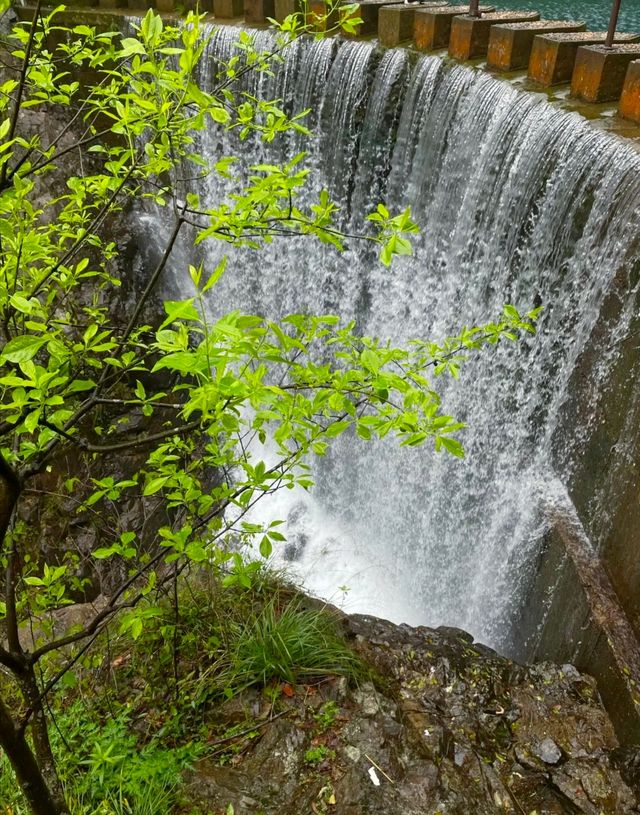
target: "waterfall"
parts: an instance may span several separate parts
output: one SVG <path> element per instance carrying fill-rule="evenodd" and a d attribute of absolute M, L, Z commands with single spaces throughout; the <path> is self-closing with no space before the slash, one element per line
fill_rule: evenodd
<path fill-rule="evenodd" d="M 245 142 L 213 125 L 198 146 L 209 157 L 242 154 L 257 162 L 288 157 L 303 148 L 313 171 L 308 196 L 326 187 L 341 206 L 341 226 L 354 234 L 364 229 L 364 216 L 382 199 L 391 210 L 410 206 L 421 228 L 413 257 L 399 259 L 389 270 L 355 240 L 343 254 L 308 241 L 281 239 L 263 251 L 237 250 L 211 301 L 214 314 L 237 308 L 274 318 L 295 311 L 333 312 L 357 321 L 359 331 L 401 343 L 413 337 L 440 338 L 466 325 L 495 319 L 506 302 L 526 311 L 541 302 L 544 308 L 537 337 L 480 352 L 464 368 L 460 381 L 439 382 L 446 410 L 469 424 L 461 436 L 467 454 L 463 462 L 425 448 L 400 448 L 391 440 L 369 443 L 341 437 L 329 456 L 315 465 L 316 486 L 311 494 L 285 491 L 259 510 L 265 518 L 284 518 L 289 541 L 279 554 L 312 590 L 352 611 L 367 612 L 414 624 L 460 626 L 491 645 L 509 650 L 510 632 L 540 544 L 539 497 L 557 476 L 567 485 L 591 429 L 588 420 L 575 427 L 571 404 L 572 378 L 587 349 L 594 359 L 588 371 L 593 394 L 603 388 L 634 313 L 640 251 L 640 154 L 584 120 L 486 74 L 433 57 L 417 57 L 404 50 L 380 50 L 371 42 L 348 42 L 336 39 L 296 41 L 272 74 L 247 75 L 246 92 L 280 99 L 289 113 L 312 108 L 307 123 L 314 135 L 304 142 L 297 133 L 266 146 L 250 138 Z M 215 33 L 206 53 L 207 71 L 231 55 L 238 29 L 222 27 Z M 218 201 L 227 191 L 217 178 L 199 191 L 204 201 Z M 256 32 L 258 46 L 267 50 L 274 42 L 271 32 Z M 210 244 L 206 250 L 210 266 L 227 247 Z M 613 296 L 619 306 L 603 312 Z"/>

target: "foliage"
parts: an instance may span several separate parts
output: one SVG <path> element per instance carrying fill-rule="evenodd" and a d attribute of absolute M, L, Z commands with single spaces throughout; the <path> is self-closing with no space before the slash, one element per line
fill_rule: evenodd
<path fill-rule="evenodd" d="M 333 750 L 322 744 L 309 748 L 305 753 L 305 759 L 309 764 L 316 765 L 321 763 L 326 760 L 335 758 L 336 754 Z"/>
<path fill-rule="evenodd" d="M 334 621 L 327 612 L 316 608 L 307 616 L 314 624 L 299 623 L 288 628 L 301 632 L 309 652 L 293 644 L 288 658 L 294 660 L 286 677 L 280 665 L 259 678 L 234 656 L 244 650 L 248 634 L 259 628 L 262 638 L 251 645 L 252 664 L 270 664 L 274 649 L 280 646 L 278 619 L 306 619 L 299 595 L 293 588 L 281 582 L 281 577 L 262 569 L 249 590 L 237 586 L 225 589 L 209 575 L 182 581 L 179 590 L 179 670 L 176 687 L 172 668 L 173 610 L 168 601 L 163 604 L 164 625 L 149 627 L 135 641 L 128 632 L 110 640 L 109 669 L 96 671 L 93 662 L 77 667 L 72 691 L 58 687 L 48 702 L 56 725 L 52 730 L 52 744 L 72 815 L 166 815 L 171 811 L 191 812 L 181 773 L 200 757 L 211 757 L 223 765 L 261 734 L 250 717 L 220 731 L 216 707 L 229 693 L 238 694 L 250 684 L 262 685 L 272 708 L 277 710 L 282 691 L 272 681 L 298 676 L 301 682 L 315 681 L 324 671 L 358 674 L 363 670 L 337 633 Z M 0 799 L 13 815 L 24 815 L 27 810 L 6 759 L 0 755 Z M 323 732 L 336 720 L 338 706 L 327 701 L 314 716 L 318 732 Z M 320 659 L 312 655 L 313 670 L 309 674 L 307 663 L 295 664 L 300 654 L 308 660 L 312 648 L 327 649 L 327 632 L 331 639 L 332 659 L 323 666 Z M 276 641 L 270 641 L 263 620 L 268 619 Z"/>
<path fill-rule="evenodd" d="M 308 680 L 329 674 L 346 676 L 352 678 L 362 674 L 363 668 L 356 656 L 345 644 L 338 634 L 335 622 L 325 609 L 303 608 L 300 602 L 294 601 L 279 610 L 273 601 L 267 604 L 256 619 L 251 621 L 240 631 L 231 658 L 230 674 L 233 686 L 242 688 L 257 683 L 265 685 L 274 679 L 285 681 L 293 684 L 302 680 Z"/>
<path fill-rule="evenodd" d="M 181 799 L 182 774 L 204 750 L 201 744 L 186 744 L 178 748 L 163 747 L 156 738 L 140 746 L 132 733 L 132 719 L 124 708 L 114 716 L 99 721 L 95 711 L 80 700 L 66 707 L 58 698 L 52 741 L 58 761 L 59 772 L 66 791 L 71 815 L 167 815 Z M 28 809 L 17 787 L 7 759 L 0 753 L 0 798 L 2 815 L 26 815 Z"/>
<path fill-rule="evenodd" d="M 262 568 L 254 574 L 251 587 L 247 589 L 239 585 L 223 586 L 224 572 L 216 578 L 182 578 L 178 595 L 178 620 L 172 600 L 161 604 L 163 614 L 157 626 L 148 626 L 137 640 L 127 633 L 110 642 L 112 654 L 126 654 L 126 676 L 142 678 L 144 685 L 144 704 L 151 709 L 165 711 L 165 718 L 159 723 L 163 733 L 178 738 L 219 702 L 254 686 L 279 691 L 279 683 L 309 683 L 328 675 L 340 675 L 356 681 L 368 672 L 345 642 L 335 615 L 330 609 L 310 601 L 268 569 Z M 318 730 L 327 729 L 338 711 L 329 703 L 318 715 Z M 77 675 L 80 681 L 92 674 L 82 669 Z"/>
<path fill-rule="evenodd" d="M 339 708 L 336 702 L 332 701 L 325 702 L 314 717 L 318 725 L 318 732 L 322 733 L 333 725 L 337 718 L 339 713 Z"/>
<path fill-rule="evenodd" d="M 15 26 L 8 45 L 13 64 L 0 87 L 0 327 L 4 342 L 0 357 L 0 547 L 6 589 L 0 609 L 8 637 L 0 661 L 23 698 L 15 718 L 0 698 L 0 741 L 15 765 L 29 750 L 24 733 L 30 729 L 41 773 L 31 766 L 30 807 L 47 815 L 64 811 L 63 794 L 53 767 L 45 710 L 47 697 L 118 614 L 120 632 L 136 639 L 165 619 L 161 599 L 190 563 L 226 569 L 225 586 L 250 587 L 258 567 L 239 556 L 238 543 L 254 540 L 265 559 L 283 538 L 275 523 L 263 525 L 247 520 L 254 504 L 281 488 L 311 487 L 309 455 L 324 455 L 333 438 L 352 431 L 365 440 L 390 435 L 406 446 L 431 441 L 436 449 L 461 457 L 462 445 L 454 435 L 464 427 L 442 409 L 433 378 L 457 373 L 471 352 L 533 328 L 536 312 L 522 316 L 510 305 L 496 323 L 467 329 L 441 342 L 420 340 L 398 349 L 383 339 L 364 337 L 332 315 L 293 314 L 278 323 L 236 311 L 210 323 L 205 303 L 226 268 L 226 258 L 215 269 L 188 266 L 194 296 L 164 303 L 163 317 L 144 320 L 179 236 L 189 226 L 197 244 L 212 239 L 253 251 L 276 239 L 294 234 L 342 248 L 346 239 L 335 226 L 336 207 L 325 190 L 308 206 L 300 196 L 309 172 L 301 154 L 280 165 L 259 164 L 235 171 L 238 155 L 209 162 L 194 146 L 198 132 L 212 125 L 269 142 L 290 131 L 305 132 L 303 112 L 286 112 L 277 100 L 253 98 L 236 89 L 237 78 L 247 71 L 266 72 L 288 42 L 302 31 L 299 19 L 285 22 L 276 55 L 258 52 L 247 32 L 239 32 L 237 53 L 219 68 L 211 89 L 198 86 L 198 68 L 210 35 L 199 15 L 190 12 L 180 26 L 168 26 L 150 10 L 133 36 L 57 24 L 56 12 L 44 15 L 38 2 L 33 25 Z M 238 683 L 331 670 L 349 674 L 353 666 L 323 615 L 300 608 L 271 606 L 238 639 L 232 662 Z M 78 555 L 48 557 L 25 519 L 25 506 L 32 497 L 69 495 L 80 511 L 98 517 L 103 539 L 92 555 L 96 563 L 107 561 L 123 576 L 100 611 L 71 631 L 57 633 L 51 612 L 74 601 L 82 587 Z M 114 216 L 136 201 L 166 209 L 169 224 L 160 261 L 123 321 L 116 293 L 125 273 L 111 232 Z M 417 230 L 409 212 L 391 214 L 382 203 L 369 218 L 373 231 L 362 239 L 379 244 L 383 263 L 412 250 L 407 237 Z M 226 201 L 202 200 L 191 188 L 193 179 L 211 176 L 236 181 L 236 193 Z M 162 512 L 166 520 L 150 541 L 122 508 L 141 501 L 150 516 Z M 254 451 L 253 440 L 274 442 L 278 461 L 268 465 Z M 40 636 L 31 654 L 24 646 L 19 628 L 35 624 Z M 29 124 L 32 112 L 53 115 L 53 135 Z M 142 459 L 126 473 L 117 467 L 118 458 L 134 452 Z M 83 71 L 96 79 L 85 84 L 73 79 Z M 90 765 L 91 775 L 101 783 L 99 767 Z M 136 430 L 122 433 L 130 419 Z M 310 654 L 310 642 L 323 645 Z"/>

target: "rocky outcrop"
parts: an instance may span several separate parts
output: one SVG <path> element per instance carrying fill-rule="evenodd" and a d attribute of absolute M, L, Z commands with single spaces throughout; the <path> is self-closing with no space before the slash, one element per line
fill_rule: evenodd
<path fill-rule="evenodd" d="M 569 665 L 540 664 L 524 667 L 501 657 L 457 629 L 409 628 L 370 617 L 346 617 L 343 624 L 357 651 L 373 669 L 375 680 L 352 688 L 343 680 L 332 680 L 315 686 L 283 687 L 280 712 L 274 717 L 273 700 L 251 691 L 221 708 L 218 731 L 233 734 L 215 742 L 211 757 L 200 762 L 188 779 L 189 797 L 209 813 L 224 813 L 232 803 L 236 815 L 319 815 L 488 815 L 492 814 L 535 815 L 621 815 L 638 812 L 638 756 L 632 748 L 618 749 L 613 728 L 599 701 L 595 682 Z"/>

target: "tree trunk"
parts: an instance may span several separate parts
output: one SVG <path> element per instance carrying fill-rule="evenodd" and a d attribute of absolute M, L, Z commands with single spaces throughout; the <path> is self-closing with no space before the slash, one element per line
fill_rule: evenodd
<path fill-rule="evenodd" d="M 63 789 L 58 774 L 49 738 L 48 725 L 40 692 L 32 664 L 25 669 L 24 675 L 18 678 L 24 697 L 32 714 L 30 727 L 34 749 L 33 753 L 41 774 L 58 808 L 56 812 L 66 812 Z"/>
<path fill-rule="evenodd" d="M 26 740 L 24 733 L 17 729 L 5 705 L 0 698 L 0 745 L 6 753 L 15 772 L 20 787 L 29 805 L 33 815 L 65 815 L 66 808 L 63 803 L 57 801 L 46 781 L 35 757 Z"/>
<path fill-rule="evenodd" d="M 26 703 L 31 710 L 34 752 L 26 740 L 24 728 L 19 728 L 0 697 L 0 745 L 5 751 L 14 770 L 19 785 L 34 815 L 64 815 L 68 812 L 49 742 L 47 723 L 33 665 L 24 653 L 19 640 L 15 598 L 17 575 L 17 556 L 15 542 L 11 542 L 9 551 L 5 553 L 6 537 L 22 487 L 19 477 L 0 453 L 0 553 L 6 554 L 7 562 L 5 579 L 6 627 L 9 654 L 16 663 L 16 667 L 10 670 L 19 684 Z"/>

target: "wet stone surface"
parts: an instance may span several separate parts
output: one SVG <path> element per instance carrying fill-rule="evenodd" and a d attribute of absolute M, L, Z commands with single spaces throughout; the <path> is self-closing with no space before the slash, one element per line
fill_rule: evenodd
<path fill-rule="evenodd" d="M 190 798 L 209 813 L 224 813 L 231 802 L 236 814 L 299 815 L 330 813 L 337 815 L 487 815 L 495 813 L 618 815 L 638 812 L 640 757 L 634 748 L 619 748 L 611 724 L 599 702 L 595 682 L 569 665 L 520 666 L 475 643 L 467 633 L 453 629 L 411 628 L 364 616 L 344 617 L 344 628 L 355 649 L 373 668 L 375 680 L 350 688 L 344 680 L 332 679 L 316 685 L 287 688 L 276 705 L 255 693 L 220 711 L 216 728 L 238 723 L 238 713 L 244 709 L 248 726 L 254 726 L 256 734 L 247 745 L 201 762 L 188 779 Z"/>

